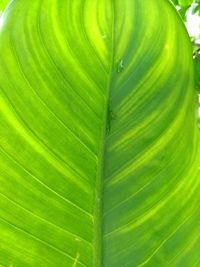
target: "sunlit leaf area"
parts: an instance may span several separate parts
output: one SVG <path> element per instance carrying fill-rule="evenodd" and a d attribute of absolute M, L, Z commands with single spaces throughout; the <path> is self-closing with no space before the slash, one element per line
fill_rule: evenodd
<path fill-rule="evenodd" d="M 199 117 L 200 67 L 200 0 L 22 0 L 0 0 L 0 267 L 200 267 L 200 121 Z"/>

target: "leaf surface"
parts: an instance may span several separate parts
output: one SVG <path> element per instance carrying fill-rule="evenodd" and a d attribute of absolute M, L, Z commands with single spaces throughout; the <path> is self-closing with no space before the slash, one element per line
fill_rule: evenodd
<path fill-rule="evenodd" d="M 11 0 L 0 0 L 0 12 L 2 12 Z M 1 15 L 1 14 L 0 13 L 0 15 Z"/>
<path fill-rule="evenodd" d="M 138 0 L 78 0 L 74 1 L 44 0 L 14 0 L 3 15 L 3 24 L 0 31 L 0 265 L 4 267 L 82 267 L 87 266 L 102 267 L 181 267 L 200 266 L 200 218 L 199 203 L 200 199 L 199 154 L 199 133 L 195 116 L 196 112 L 196 94 L 194 88 L 191 44 L 185 29 L 175 9 L 168 1 L 148 0 L 148 10 L 144 1 Z"/>

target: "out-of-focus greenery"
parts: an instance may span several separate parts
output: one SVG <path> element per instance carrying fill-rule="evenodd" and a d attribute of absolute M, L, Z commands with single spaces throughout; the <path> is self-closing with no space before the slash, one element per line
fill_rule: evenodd
<path fill-rule="evenodd" d="M 188 14 L 189 12 L 195 15 L 198 14 L 200 17 L 200 0 L 171 0 L 177 8 L 181 16 L 186 23 L 188 16 Z M 196 91 L 200 94 L 200 45 L 199 41 L 200 35 L 200 28 L 199 30 L 199 34 L 195 36 L 191 36 L 191 41 L 193 45 L 193 52 L 194 50 L 193 56 L 194 62 L 195 80 L 195 87 Z"/>
<path fill-rule="evenodd" d="M 198 12 L 200 16 L 200 0 L 171 0 L 176 6 L 180 7 L 179 12 L 185 21 L 187 16 L 186 17 L 187 11 L 191 8 L 192 8 L 192 12 L 195 13 L 197 13 Z"/>
<path fill-rule="evenodd" d="M 194 56 L 194 67 L 196 75 L 195 76 L 195 88 L 200 95 L 200 77 L 199 79 L 200 75 L 199 76 L 200 72 L 200 55 L 199 53 L 195 53 L 197 54 Z"/>

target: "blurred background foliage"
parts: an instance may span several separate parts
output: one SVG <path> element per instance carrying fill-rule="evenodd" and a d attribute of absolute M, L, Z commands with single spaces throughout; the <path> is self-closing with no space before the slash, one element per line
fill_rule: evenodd
<path fill-rule="evenodd" d="M 171 0 L 174 4 L 175 6 L 180 7 L 179 12 L 185 21 L 187 17 L 187 11 L 188 13 L 189 9 L 192 9 L 192 13 L 195 14 L 196 12 L 200 14 L 200 0 Z"/>
<path fill-rule="evenodd" d="M 193 57 L 194 61 L 195 79 L 195 88 L 200 95 L 200 0 L 170 0 L 173 2 L 184 21 L 192 42 L 193 46 Z M 199 99 L 200 101 L 200 96 Z"/>
<path fill-rule="evenodd" d="M 189 34 L 195 51 L 197 49 L 200 47 L 200 0 L 171 0 L 176 7 L 176 8 L 184 21 Z"/>

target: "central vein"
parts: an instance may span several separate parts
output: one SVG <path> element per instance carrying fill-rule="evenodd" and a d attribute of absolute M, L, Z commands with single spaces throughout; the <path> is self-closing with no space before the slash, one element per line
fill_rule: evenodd
<path fill-rule="evenodd" d="M 112 16 L 110 42 L 109 48 L 110 54 L 110 65 L 108 78 L 107 89 L 106 101 L 105 102 L 104 117 L 101 138 L 101 145 L 99 154 L 99 158 L 97 176 L 95 198 L 96 203 L 95 207 L 94 222 L 95 231 L 94 236 L 94 248 L 93 267 L 103 267 L 103 192 L 104 190 L 103 185 L 103 181 L 105 174 L 105 168 L 106 140 L 107 134 L 109 134 L 110 124 L 110 116 L 108 115 L 110 111 L 110 95 L 112 84 L 113 71 L 114 65 L 114 32 L 115 18 L 114 14 L 115 12 L 114 1 L 112 1 Z"/>

